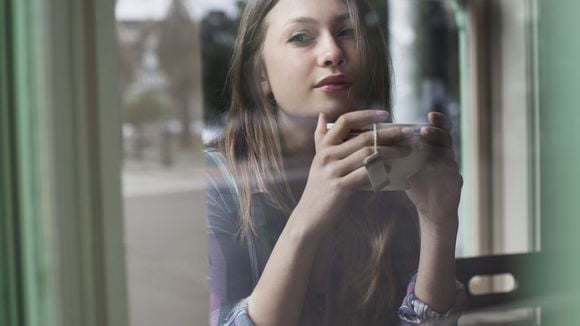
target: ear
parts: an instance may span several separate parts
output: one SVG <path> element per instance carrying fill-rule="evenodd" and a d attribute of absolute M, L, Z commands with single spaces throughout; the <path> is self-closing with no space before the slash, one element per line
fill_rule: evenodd
<path fill-rule="evenodd" d="M 261 89 L 263 94 L 266 95 L 271 94 L 272 92 L 272 91 L 269 81 L 265 79 L 264 78 L 261 82 Z"/>
<path fill-rule="evenodd" d="M 261 90 L 263 95 L 268 95 L 272 93 L 272 89 L 267 75 L 266 69 L 263 62 L 262 62 L 259 69 L 260 83 Z"/>

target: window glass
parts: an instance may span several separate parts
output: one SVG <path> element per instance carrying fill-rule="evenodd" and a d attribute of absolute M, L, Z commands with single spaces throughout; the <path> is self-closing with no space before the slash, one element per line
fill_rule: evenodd
<path fill-rule="evenodd" d="M 228 103 L 226 79 L 235 38 L 244 1 L 117 0 L 117 27 L 122 66 L 120 71 L 123 97 L 123 132 L 124 154 L 123 179 L 131 320 L 133 325 L 192 324 L 208 311 L 206 252 L 192 248 L 205 248 L 206 233 L 203 191 L 203 161 L 200 150 L 222 134 Z M 429 111 L 443 112 L 452 122 L 453 148 L 465 181 L 460 208 L 460 227 L 456 252 L 457 257 L 531 251 L 539 248 L 537 186 L 536 70 L 535 15 L 531 0 L 495 1 L 493 6 L 484 11 L 472 1 L 434 0 L 372 0 L 377 16 L 367 21 L 383 25 L 392 67 L 392 121 L 404 123 L 424 123 Z"/>
<path fill-rule="evenodd" d="M 132 325 L 194 325 L 207 318 L 208 302 L 206 279 L 207 254 L 205 248 L 205 199 L 201 151 L 201 138 L 212 134 L 202 124 L 201 51 L 199 44 L 200 17 L 213 6 L 209 1 L 202 7 L 193 6 L 193 2 L 164 0 L 149 1 L 117 0 L 116 11 L 118 39 L 122 64 L 120 73 L 122 86 L 124 159 L 123 166 L 123 191 L 124 199 L 130 319 Z"/>

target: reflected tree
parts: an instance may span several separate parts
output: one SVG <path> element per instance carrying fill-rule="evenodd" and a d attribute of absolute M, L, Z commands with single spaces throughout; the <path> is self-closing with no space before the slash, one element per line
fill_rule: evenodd
<path fill-rule="evenodd" d="M 201 85 L 197 85 L 200 68 L 198 62 L 200 62 L 197 40 L 197 26 L 191 18 L 183 0 L 173 0 L 166 19 L 161 22 L 159 46 L 157 52 L 160 66 L 165 73 L 169 81 L 170 89 L 175 101 L 181 126 L 180 143 L 184 148 L 190 148 L 192 144 L 192 135 L 191 124 L 195 110 L 192 106 L 194 97 L 201 96 Z M 197 111 L 202 112 L 201 108 Z"/>
<path fill-rule="evenodd" d="M 144 128 L 146 125 L 154 122 L 166 117 L 171 113 L 172 107 L 170 100 L 161 92 L 153 90 L 150 90 L 132 97 L 126 104 L 124 112 L 124 121 L 132 125 L 136 131 L 134 147 L 132 153 L 132 157 L 136 159 L 143 159 L 144 155 L 144 151 L 147 146 L 148 141 L 145 135 Z"/>
<path fill-rule="evenodd" d="M 147 40 L 155 29 L 155 23 L 148 21 L 150 22 L 138 23 L 135 25 L 138 32 L 138 37 L 134 40 L 128 41 L 119 39 L 118 46 L 120 53 L 120 58 L 121 62 L 120 69 L 120 77 L 121 87 L 123 91 L 123 94 L 126 94 L 131 85 L 136 81 L 137 76 L 137 72 L 143 64 L 143 60 L 145 45 Z M 119 31 L 116 33 L 120 35 L 123 28 L 119 23 L 117 27 Z M 128 25 L 132 23 L 124 23 Z"/>

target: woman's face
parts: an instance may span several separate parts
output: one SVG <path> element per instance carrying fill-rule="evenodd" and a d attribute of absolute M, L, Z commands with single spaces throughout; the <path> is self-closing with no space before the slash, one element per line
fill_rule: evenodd
<path fill-rule="evenodd" d="M 356 48 L 353 27 L 348 14 L 348 10 L 343 0 L 280 0 L 269 13 L 265 21 L 267 28 L 263 49 L 263 58 L 266 70 L 262 86 L 263 92 L 273 94 L 282 113 L 292 117 L 317 117 L 320 112 L 326 113 L 330 119 L 335 119 L 340 115 L 352 110 L 354 101 L 349 94 L 359 65 L 358 53 Z"/>

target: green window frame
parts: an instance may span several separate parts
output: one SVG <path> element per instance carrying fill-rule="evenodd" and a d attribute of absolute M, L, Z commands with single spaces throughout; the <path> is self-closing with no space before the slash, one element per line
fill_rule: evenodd
<path fill-rule="evenodd" d="M 33 0 L 0 0 L 0 154 L 0 260 L 0 286 L 0 324 L 8 326 L 79 326 L 117 326 L 128 325 L 120 172 L 121 160 L 121 125 L 114 12 L 115 1 Z"/>
<path fill-rule="evenodd" d="M 43 115 L 41 95 L 39 54 L 40 50 L 41 13 L 39 1 L 15 1 L 1 0 L 0 5 L 0 69 L 0 141 L 1 145 L 0 172 L 1 187 L 0 192 L 0 259 L 3 263 L 0 268 L 0 283 L 2 290 L 0 305 L 0 325 L 53 325 L 52 284 L 49 273 L 51 256 L 51 248 L 47 245 L 46 221 L 43 217 L 42 173 L 43 165 L 42 153 Z"/>

